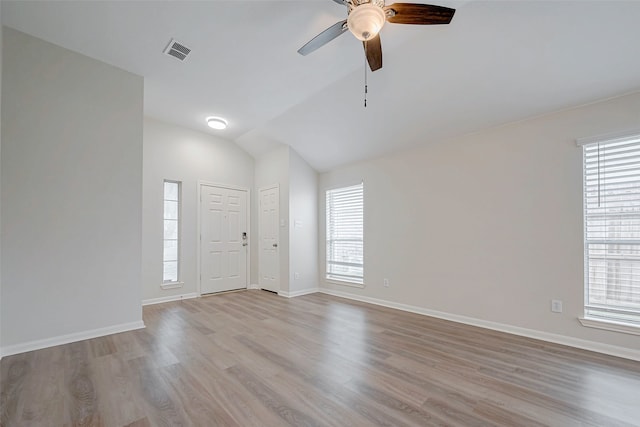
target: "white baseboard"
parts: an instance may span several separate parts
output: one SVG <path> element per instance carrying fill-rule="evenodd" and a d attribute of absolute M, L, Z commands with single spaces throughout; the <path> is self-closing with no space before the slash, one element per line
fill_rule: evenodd
<path fill-rule="evenodd" d="M 373 298 L 330 289 L 320 288 L 318 292 L 377 305 L 456 322 L 512 334 L 554 343 L 605 354 L 632 360 L 640 361 L 640 351 L 631 349 L 587 340 L 525 328 L 470 317 L 432 310 L 420 307 Z"/>
<path fill-rule="evenodd" d="M 257 284 L 250 284 L 248 287 L 248 289 L 254 289 L 259 290 L 262 288 Z"/>
<path fill-rule="evenodd" d="M 141 320 L 134 322 L 126 323 L 112 326 L 85 331 L 44 339 L 38 340 L 2 347 L 0 353 L 3 357 L 26 352 L 70 343 L 109 335 L 124 332 L 145 328 L 144 322 Z"/>
<path fill-rule="evenodd" d="M 297 291 L 290 292 L 286 291 L 278 291 L 278 295 L 288 298 L 292 298 L 309 294 L 316 293 L 320 291 L 320 289 L 316 287 L 317 288 L 310 288 Z"/>
<path fill-rule="evenodd" d="M 197 298 L 199 294 L 195 293 L 184 294 L 164 297 L 155 298 L 143 300 L 142 303 L 143 306 L 157 304 L 174 301 L 178 301 L 186 299 Z"/>

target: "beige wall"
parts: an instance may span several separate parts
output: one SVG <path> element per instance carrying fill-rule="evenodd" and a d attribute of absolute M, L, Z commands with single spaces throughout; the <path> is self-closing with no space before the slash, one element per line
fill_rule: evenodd
<path fill-rule="evenodd" d="M 289 202 L 290 218 L 289 229 L 290 253 L 289 286 L 291 295 L 309 290 L 313 290 L 318 287 L 318 252 L 317 229 L 318 208 L 317 204 L 318 196 L 318 175 L 295 150 L 290 149 L 289 160 L 289 171 L 290 181 Z"/>
<path fill-rule="evenodd" d="M 319 183 L 319 255 L 322 287 L 362 297 L 373 298 L 501 324 L 639 350 L 640 342 L 637 336 L 582 327 L 576 319 L 583 314 L 582 150 L 574 144 L 576 138 L 640 127 L 640 93 L 630 95 L 489 130 L 437 144 L 426 141 L 422 147 L 345 167 L 321 175 Z M 323 244 L 325 238 L 324 189 L 358 182 L 362 178 L 365 188 L 365 289 L 349 288 L 324 282 L 325 254 Z M 564 301 L 564 313 L 557 314 L 550 311 L 551 298 Z M 383 287 L 383 278 L 389 278 L 390 288 Z"/>
<path fill-rule="evenodd" d="M 0 346 L 2 342 L 2 316 L 1 312 L 2 304 L 2 290 L 1 257 L 1 243 L 0 246 Z M 0 26 L 0 100 L 2 93 L 1 85 L 2 77 L 2 34 L 3 32 L 1 24 Z M 1 199 L 2 201 L 1 192 L 1 153 L 2 149 L 1 136 L 1 120 L 0 122 L 0 225 L 1 223 Z M 0 243 L 2 239 L 2 231 L 0 226 Z M 1 21 L 1 3 L 0 1 L 0 23 Z M 1 107 L 0 108 L 0 118 L 1 116 Z M 0 359 L 2 356 L 1 351 L 0 353 Z"/>
<path fill-rule="evenodd" d="M 141 235 L 143 78 L 5 27 L 3 37 L 1 224 L 2 232 L 2 344 L 5 354 L 40 346 L 58 344 L 64 339 L 80 339 L 92 334 L 103 334 L 142 326 L 141 293 Z"/>

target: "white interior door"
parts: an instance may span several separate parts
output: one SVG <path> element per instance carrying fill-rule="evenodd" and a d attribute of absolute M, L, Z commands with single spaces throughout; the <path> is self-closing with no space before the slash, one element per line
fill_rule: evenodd
<path fill-rule="evenodd" d="M 247 228 L 247 191 L 231 189 L 202 184 L 201 189 L 200 268 L 201 294 L 247 288 L 247 253 L 248 249 Z"/>
<path fill-rule="evenodd" d="M 278 292 L 279 288 L 279 253 L 278 249 L 279 239 L 279 187 L 260 189 L 259 201 L 259 238 L 260 242 L 259 259 L 259 286 L 263 289 Z"/>

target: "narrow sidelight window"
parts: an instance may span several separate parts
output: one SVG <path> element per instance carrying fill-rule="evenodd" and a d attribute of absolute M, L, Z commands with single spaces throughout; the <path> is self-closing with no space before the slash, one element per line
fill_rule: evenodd
<path fill-rule="evenodd" d="M 178 282 L 179 273 L 180 239 L 180 216 L 181 194 L 181 182 L 164 180 L 164 187 L 163 207 L 164 211 L 164 226 L 163 267 L 163 283 L 169 283 Z"/>
<path fill-rule="evenodd" d="M 363 183 L 353 186 L 334 189 L 326 191 L 326 279 L 333 280 L 363 285 L 363 279 Z"/>

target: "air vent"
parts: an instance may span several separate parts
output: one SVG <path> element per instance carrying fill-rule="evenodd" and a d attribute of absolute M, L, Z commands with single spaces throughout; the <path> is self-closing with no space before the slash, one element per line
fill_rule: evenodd
<path fill-rule="evenodd" d="M 192 50 L 190 49 L 174 39 L 172 39 L 164 51 L 164 53 L 180 60 L 180 61 L 184 61 Z"/>

